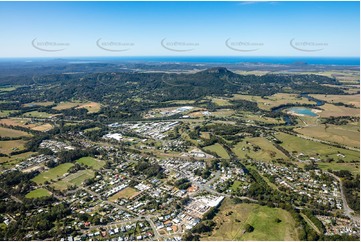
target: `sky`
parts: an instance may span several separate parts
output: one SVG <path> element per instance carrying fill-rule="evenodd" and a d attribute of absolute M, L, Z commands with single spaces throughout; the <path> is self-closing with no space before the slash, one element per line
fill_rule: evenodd
<path fill-rule="evenodd" d="M 360 2 L 354 2 L 0 2 L 0 58 L 13 57 L 57 57 L 98 56 L 314 56 L 337 57 L 360 56 Z"/>

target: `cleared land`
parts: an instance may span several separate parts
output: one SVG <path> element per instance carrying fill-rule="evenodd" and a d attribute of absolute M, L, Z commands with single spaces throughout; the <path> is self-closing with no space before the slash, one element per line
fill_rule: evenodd
<path fill-rule="evenodd" d="M 50 106 L 54 104 L 54 102 L 34 102 L 30 103 L 24 104 L 24 107 L 28 107 L 39 106 Z"/>
<path fill-rule="evenodd" d="M 346 104 L 353 105 L 356 107 L 360 107 L 360 94 L 352 95 L 329 95 L 317 94 L 313 94 L 309 96 L 311 96 L 317 99 L 318 99 L 331 103 L 342 103 Z"/>
<path fill-rule="evenodd" d="M 275 107 L 286 104 L 292 104 L 296 105 L 303 104 L 315 104 L 315 102 L 311 101 L 304 97 L 299 97 L 299 95 L 298 94 L 278 93 L 271 96 L 268 96 L 263 98 L 259 96 L 245 95 L 235 94 L 233 98 L 231 99 L 236 100 L 246 100 L 250 101 L 257 102 L 258 108 L 266 110 L 270 110 Z"/>
<path fill-rule="evenodd" d="M 279 208 L 272 208 L 255 204 L 235 204 L 227 198 L 220 207 L 220 211 L 213 220 L 216 222 L 216 227 L 211 236 L 207 237 L 203 236 L 200 240 L 247 240 L 270 241 L 294 240 L 298 240 L 298 236 L 295 222 L 290 214 L 286 211 Z M 244 231 L 247 223 L 254 227 L 254 231 L 250 233 Z M 281 222 L 276 222 L 278 218 Z"/>
<path fill-rule="evenodd" d="M 343 170 L 347 170 L 351 172 L 351 173 L 355 175 L 360 174 L 360 170 L 359 163 L 343 163 L 329 162 L 331 163 L 325 162 L 320 162 L 318 163 L 317 163 L 320 168 L 324 170 L 328 170 L 329 169 L 338 171 Z"/>
<path fill-rule="evenodd" d="M 285 148 L 285 149 L 291 153 L 294 152 L 297 154 L 303 153 L 305 155 L 311 157 L 318 157 L 324 159 L 328 158 L 332 158 L 336 161 L 341 159 L 347 162 L 354 161 L 359 161 L 359 156 L 360 158 L 359 152 L 355 151 L 348 150 L 324 144 L 310 140 L 307 140 L 296 136 L 283 133 L 277 133 L 275 137 L 283 142 L 282 144 L 279 144 Z M 342 154 L 345 157 L 341 157 Z"/>
<path fill-rule="evenodd" d="M 10 114 L 17 111 L 12 110 L 1 110 L 0 113 L 0 117 L 6 117 Z"/>
<path fill-rule="evenodd" d="M 49 181 L 53 179 L 56 179 L 64 175 L 74 164 L 70 163 L 64 163 L 54 168 L 52 168 L 47 171 L 40 173 L 39 175 L 31 180 L 38 184 L 42 184 L 46 181 Z"/>
<path fill-rule="evenodd" d="M 104 166 L 105 165 L 105 161 L 97 160 L 91 157 L 83 157 L 79 159 L 76 162 L 86 165 L 89 167 L 94 168 L 92 169 L 98 170 Z"/>
<path fill-rule="evenodd" d="M 54 183 L 51 186 L 58 190 L 65 190 L 70 186 L 81 186 L 85 180 L 89 179 L 94 177 L 94 171 L 90 170 L 81 170 L 69 175 L 61 180 Z"/>
<path fill-rule="evenodd" d="M 308 126 L 298 129 L 294 130 L 304 135 L 327 141 L 339 143 L 339 144 L 354 147 L 360 147 L 360 132 L 356 130 L 351 130 L 348 125 L 345 126 L 327 125 L 327 129 L 325 125 L 320 125 L 316 126 Z"/>
<path fill-rule="evenodd" d="M 323 111 L 319 113 L 318 114 L 322 117 L 330 117 L 332 116 L 336 117 L 343 116 L 360 116 L 360 109 L 356 108 L 351 108 L 343 106 L 338 106 L 331 104 L 326 103 L 319 108 L 323 110 Z"/>
<path fill-rule="evenodd" d="M 232 105 L 229 101 L 223 98 L 211 98 L 212 101 L 215 105 L 220 106 L 228 106 Z"/>
<path fill-rule="evenodd" d="M 245 121 L 250 122 L 252 121 L 260 123 L 269 124 L 282 124 L 285 122 L 281 119 L 278 119 L 274 118 L 266 117 L 262 115 L 257 115 L 249 113 L 246 114 L 245 113 L 243 117 Z"/>
<path fill-rule="evenodd" d="M 0 153 L 6 154 L 10 154 L 11 152 L 16 151 L 23 150 L 26 142 L 22 140 L 12 140 L 8 141 L 0 141 Z"/>
<path fill-rule="evenodd" d="M 136 189 L 129 187 L 126 188 L 120 191 L 112 196 L 108 198 L 108 200 L 113 202 L 120 198 L 124 198 L 128 199 L 133 196 L 139 193 Z"/>
<path fill-rule="evenodd" d="M 11 129 L 10 128 L 0 127 L 0 136 L 3 137 L 17 138 L 18 137 L 29 137 L 32 135 L 28 133 L 23 131 Z"/>
<path fill-rule="evenodd" d="M 28 193 L 25 197 L 28 198 L 37 198 L 49 196 L 52 194 L 51 192 L 43 188 L 39 188 L 39 189 L 34 190 Z"/>
<path fill-rule="evenodd" d="M 247 155 L 252 158 L 257 160 L 268 161 L 280 158 L 287 159 L 287 156 L 277 149 L 270 141 L 265 138 L 261 137 L 256 137 L 252 138 L 246 138 L 242 141 L 237 144 L 232 150 L 238 157 L 242 159 L 246 158 L 246 154 Z"/>
<path fill-rule="evenodd" d="M 87 109 L 89 113 L 96 113 L 100 111 L 101 107 L 102 106 L 98 103 L 94 102 L 91 102 L 83 104 L 76 108 L 83 108 Z"/>
<path fill-rule="evenodd" d="M 223 147 L 223 146 L 218 143 L 215 144 L 210 146 L 208 146 L 204 147 L 204 149 L 209 151 L 217 153 L 220 157 L 224 159 L 228 159 L 230 158 L 227 152 Z"/>
<path fill-rule="evenodd" d="M 48 123 L 38 122 L 34 122 L 29 118 L 9 118 L 5 119 L 0 119 L 0 124 L 2 124 L 10 126 L 18 126 L 34 130 L 42 131 L 46 131 L 52 129 L 53 127 L 52 125 Z"/>
<path fill-rule="evenodd" d="M 25 117 L 40 118 L 49 118 L 53 116 L 54 115 L 45 112 L 33 111 L 32 112 L 28 112 L 23 114 L 22 116 Z"/>
<path fill-rule="evenodd" d="M 82 104 L 81 102 L 62 102 L 57 105 L 58 106 L 53 107 L 53 109 L 58 110 L 63 110 L 73 108 L 78 106 Z"/>

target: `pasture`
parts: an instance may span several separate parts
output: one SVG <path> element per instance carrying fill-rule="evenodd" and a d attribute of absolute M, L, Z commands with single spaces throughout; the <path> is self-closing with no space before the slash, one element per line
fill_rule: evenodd
<path fill-rule="evenodd" d="M 65 190 L 70 186 L 81 186 L 85 180 L 89 179 L 94 177 L 94 171 L 90 170 L 81 170 L 69 175 L 59 181 L 56 182 L 51 185 L 53 187 L 58 190 L 62 190 L 61 191 Z"/>
<path fill-rule="evenodd" d="M 246 158 L 247 155 L 252 158 L 257 160 L 268 161 L 280 158 L 287 159 L 287 156 L 277 149 L 270 141 L 263 137 L 253 137 L 251 138 L 246 138 L 242 141 L 235 145 L 235 146 L 232 150 L 238 157 L 242 159 Z"/>
<path fill-rule="evenodd" d="M 28 133 L 23 131 L 11 129 L 10 128 L 0 127 L 0 137 L 8 137 L 12 138 L 23 137 L 29 137 L 32 135 Z"/>
<path fill-rule="evenodd" d="M 227 152 L 223 147 L 223 146 L 218 143 L 214 144 L 213 145 L 204 147 L 204 150 L 214 152 L 220 156 L 220 157 L 224 159 L 228 159 L 230 158 Z"/>

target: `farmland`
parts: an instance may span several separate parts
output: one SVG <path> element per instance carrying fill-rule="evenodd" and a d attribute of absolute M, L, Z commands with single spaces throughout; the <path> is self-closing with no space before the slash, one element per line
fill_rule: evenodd
<path fill-rule="evenodd" d="M 342 103 L 350 105 L 354 105 L 354 106 L 359 108 L 360 106 L 360 94 L 352 95 L 330 95 L 312 94 L 314 95 L 309 95 L 311 96 L 317 99 L 318 99 L 331 103 Z"/>
<path fill-rule="evenodd" d="M 0 127 L 0 137 L 8 137 L 12 138 L 21 137 L 27 137 L 32 136 L 28 133 L 23 131 L 11 129 L 10 128 Z"/>
<path fill-rule="evenodd" d="M 247 138 L 244 140 L 240 142 L 233 148 L 233 152 L 240 158 L 246 158 L 246 156 L 248 156 L 254 159 L 266 161 L 272 160 L 273 159 L 282 158 L 286 159 L 287 157 L 280 151 L 268 140 L 262 137 L 257 137 L 253 138 Z"/>
<path fill-rule="evenodd" d="M 0 153 L 6 154 L 10 154 L 11 152 L 16 151 L 23 150 L 26 142 L 23 140 L 11 140 L 7 141 L 0 141 Z"/>
<path fill-rule="evenodd" d="M 220 157 L 224 159 L 228 159 L 230 158 L 228 154 L 224 148 L 218 143 L 215 144 L 210 146 L 204 147 L 204 149 L 209 151 L 214 152 L 220 156 Z"/>
<path fill-rule="evenodd" d="M 334 116 L 332 117 L 348 116 L 359 117 L 360 115 L 360 109 L 356 108 L 352 108 L 341 106 L 337 106 L 332 104 L 326 103 L 319 108 L 323 110 L 323 111 L 318 114 L 322 117 L 329 117 Z"/>
<path fill-rule="evenodd" d="M 319 139 L 328 141 L 338 143 L 342 145 L 346 145 L 352 147 L 360 147 L 360 143 L 359 141 L 360 135 L 359 131 L 350 129 L 349 125 L 345 126 L 327 125 L 327 127 L 324 125 L 319 125 L 315 126 L 307 126 L 294 130 L 304 135 L 313 137 Z"/>

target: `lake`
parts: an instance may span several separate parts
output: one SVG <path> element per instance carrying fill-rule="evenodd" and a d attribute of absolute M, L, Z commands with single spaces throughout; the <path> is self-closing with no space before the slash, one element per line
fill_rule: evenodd
<path fill-rule="evenodd" d="M 316 117 L 317 115 L 316 113 L 312 112 L 312 110 L 308 108 L 300 107 L 291 107 L 293 108 L 289 108 L 288 111 L 293 112 L 293 113 L 307 116 Z"/>

